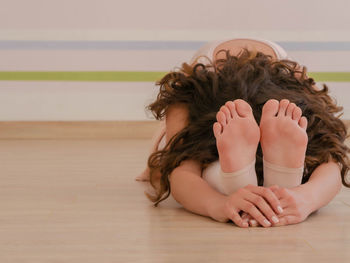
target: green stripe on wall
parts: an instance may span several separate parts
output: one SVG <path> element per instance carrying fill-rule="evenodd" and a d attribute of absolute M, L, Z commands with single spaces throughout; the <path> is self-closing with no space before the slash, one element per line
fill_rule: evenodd
<path fill-rule="evenodd" d="M 95 81 L 100 82 L 104 81 L 117 82 L 154 82 L 162 78 L 167 72 L 126 71 L 105 72 L 101 71 L 93 72 L 86 71 L 82 72 L 44 72 L 34 71 L 30 72 L 16 71 L 10 72 L 0 71 L 0 80 L 7 81 Z M 307 75 L 314 78 L 318 82 L 350 82 L 350 72 L 312 72 Z"/>
<path fill-rule="evenodd" d="M 350 82 L 350 72 L 311 72 L 307 75 L 315 79 L 315 81 L 320 82 Z"/>
<path fill-rule="evenodd" d="M 129 72 L 125 71 L 105 72 L 64 72 L 25 72 L 21 71 L 11 72 L 0 72 L 0 80 L 19 81 L 95 81 L 102 82 L 100 81 L 121 82 L 153 82 L 162 78 L 167 72 L 134 72 L 136 71 Z"/>

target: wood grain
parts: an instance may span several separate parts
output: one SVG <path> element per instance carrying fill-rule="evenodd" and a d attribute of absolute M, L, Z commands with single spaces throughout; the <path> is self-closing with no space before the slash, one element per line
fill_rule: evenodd
<path fill-rule="evenodd" d="M 350 190 L 344 188 L 332 202 L 311 216 L 302 224 L 267 229 L 259 228 L 240 229 L 231 223 L 221 223 L 186 211 L 173 198 L 169 198 L 155 209 L 143 193 L 149 187 L 147 182 L 138 182 L 134 179 L 144 168 L 151 140 L 137 140 L 0 140 L 0 262 L 85 262 L 213 262 L 345 262 L 350 262 Z"/>

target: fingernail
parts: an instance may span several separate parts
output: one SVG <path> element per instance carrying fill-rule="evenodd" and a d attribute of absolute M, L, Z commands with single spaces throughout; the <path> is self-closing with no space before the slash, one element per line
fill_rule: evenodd
<path fill-rule="evenodd" d="M 258 224 L 256 220 L 252 219 L 251 221 L 250 219 L 250 224 L 253 226 L 257 226 Z"/>
<path fill-rule="evenodd" d="M 264 219 L 264 224 L 270 226 L 272 224 L 266 219 Z"/>
<path fill-rule="evenodd" d="M 249 224 L 247 222 L 243 222 L 243 226 L 245 227 L 249 227 Z"/>
<path fill-rule="evenodd" d="M 279 213 L 283 213 L 283 210 L 281 206 L 278 206 L 277 209 L 279 212 Z"/>
<path fill-rule="evenodd" d="M 275 215 L 274 217 L 273 215 L 272 220 L 274 223 L 278 223 L 279 221 L 279 220 Z"/>

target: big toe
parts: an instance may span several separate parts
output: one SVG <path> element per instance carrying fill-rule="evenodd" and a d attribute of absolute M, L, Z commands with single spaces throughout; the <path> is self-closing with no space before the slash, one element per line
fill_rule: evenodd
<path fill-rule="evenodd" d="M 275 117 L 278 112 L 279 108 L 279 101 L 278 101 L 274 99 L 269 99 L 264 105 L 262 111 L 262 118 L 269 117 Z"/>
<path fill-rule="evenodd" d="M 237 99 L 233 101 L 236 107 L 236 110 L 239 116 L 242 117 L 247 117 L 251 115 L 252 113 L 252 109 L 250 105 L 245 101 L 241 99 Z"/>

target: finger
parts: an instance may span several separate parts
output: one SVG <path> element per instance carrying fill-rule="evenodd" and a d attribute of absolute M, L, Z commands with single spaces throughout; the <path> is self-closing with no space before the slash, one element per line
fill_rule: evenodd
<path fill-rule="evenodd" d="M 249 224 L 243 220 L 239 214 L 234 210 L 233 209 L 232 214 L 230 218 L 236 225 L 240 227 L 245 228 L 249 227 Z"/>
<path fill-rule="evenodd" d="M 249 224 L 251 226 L 256 226 L 254 225 L 256 224 L 257 227 L 259 225 L 255 219 L 250 215 L 245 212 L 243 212 L 242 216 L 241 216 L 243 220 Z M 250 221 L 252 220 L 256 222 L 252 225 Z"/>
<path fill-rule="evenodd" d="M 286 192 L 284 188 L 281 188 L 273 191 L 275 195 L 276 195 L 279 200 L 281 207 L 283 211 L 281 214 L 283 213 L 284 216 L 285 212 L 285 209 L 290 206 L 290 195 Z"/>
<path fill-rule="evenodd" d="M 252 220 L 249 220 L 249 225 L 252 227 L 257 227 L 261 225 L 254 219 L 250 219 Z"/>
<path fill-rule="evenodd" d="M 287 189 L 282 187 L 280 188 L 275 190 L 274 192 L 275 194 L 280 200 L 281 202 L 281 199 L 284 199 L 290 196 L 286 190 Z"/>
<path fill-rule="evenodd" d="M 288 225 L 287 220 L 285 217 L 281 217 L 283 218 L 279 218 L 279 223 L 275 224 L 273 225 L 277 227 L 279 226 L 283 226 Z"/>
<path fill-rule="evenodd" d="M 242 219 L 248 219 L 249 218 L 249 214 L 248 214 L 245 212 L 243 212 L 241 216 Z"/>
<path fill-rule="evenodd" d="M 279 201 L 281 201 L 280 198 L 281 200 L 282 196 L 280 193 L 280 189 L 278 188 L 279 189 L 274 188 L 270 188 L 270 189 L 276 196 L 279 200 Z"/>
<path fill-rule="evenodd" d="M 276 195 L 272 190 L 268 188 L 250 185 L 248 185 L 247 188 L 248 189 L 252 192 L 265 198 L 276 213 L 280 214 L 283 212 L 283 208 L 282 207 L 279 199 Z"/>
<path fill-rule="evenodd" d="M 289 198 L 283 198 L 280 200 L 281 204 L 281 205 L 283 209 L 283 215 L 287 214 L 286 213 L 286 210 L 289 206 L 290 208 L 290 203 L 288 199 Z"/>
<path fill-rule="evenodd" d="M 280 218 L 280 222 L 277 224 L 275 225 L 278 226 L 283 226 L 287 225 L 296 224 L 300 222 L 297 217 L 296 217 L 292 215 L 286 215 L 288 216 L 284 216 Z"/>
<path fill-rule="evenodd" d="M 239 208 L 244 211 L 248 213 L 263 226 L 265 227 L 269 227 L 271 226 L 271 222 L 267 220 L 267 218 L 257 209 L 255 205 L 247 201 L 243 200 L 242 203 Z"/>
<path fill-rule="evenodd" d="M 246 218 L 242 218 L 243 222 L 247 224 L 248 224 L 249 227 L 249 219 L 247 216 Z"/>
<path fill-rule="evenodd" d="M 276 195 L 277 199 L 279 199 L 280 202 L 281 196 L 279 193 L 279 186 L 277 185 L 272 185 L 274 186 L 270 186 L 269 189 Z"/>
<path fill-rule="evenodd" d="M 276 195 L 279 196 L 280 200 L 279 200 L 284 211 L 283 212 L 283 216 L 286 215 L 287 215 L 291 212 L 288 211 L 291 210 L 293 211 L 290 213 L 294 213 L 296 206 L 296 202 L 294 197 L 289 193 L 287 189 L 283 188 L 281 188 L 276 191 Z"/>
<path fill-rule="evenodd" d="M 269 220 L 269 221 L 274 223 L 274 224 L 279 222 L 279 221 L 276 215 L 264 198 L 259 195 L 255 194 L 251 192 L 247 192 L 247 193 L 244 198 L 248 201 L 254 204 Z"/>
<path fill-rule="evenodd" d="M 268 188 L 273 191 L 274 191 L 280 188 L 279 187 L 278 185 L 273 185 Z"/>
<path fill-rule="evenodd" d="M 241 217 L 244 223 L 245 222 L 249 224 L 249 220 L 250 220 L 249 214 L 248 214 L 244 212 L 243 213 L 241 216 Z"/>
<path fill-rule="evenodd" d="M 281 203 L 281 199 L 283 199 L 289 196 L 289 195 L 286 190 L 286 188 L 280 187 L 278 188 L 274 188 L 270 189 L 276 196 L 279 200 Z"/>

